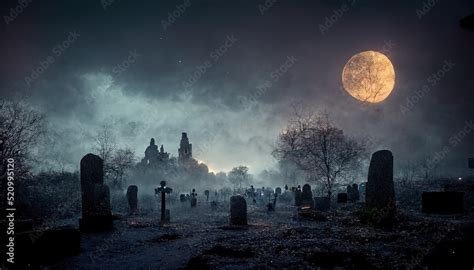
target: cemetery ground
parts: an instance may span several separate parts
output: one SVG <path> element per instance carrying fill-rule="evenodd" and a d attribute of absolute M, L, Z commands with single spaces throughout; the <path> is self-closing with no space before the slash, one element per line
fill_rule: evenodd
<path fill-rule="evenodd" d="M 298 269 L 380 269 L 417 269 L 421 266 L 447 266 L 451 269 L 461 269 L 472 262 L 474 216 L 471 211 L 456 215 L 424 215 L 417 209 L 398 209 L 397 220 L 389 227 L 378 227 L 371 223 L 363 209 L 363 203 L 334 204 L 329 212 L 320 212 L 312 210 L 299 210 L 290 203 L 278 202 L 275 211 L 268 212 L 264 205 L 257 206 L 247 199 L 248 215 L 248 226 L 229 226 L 229 203 L 220 202 L 216 209 L 212 209 L 210 203 L 201 197 L 196 208 L 191 208 L 189 202 L 175 202 L 170 205 L 171 215 L 171 222 L 161 226 L 158 201 L 154 210 L 144 208 L 138 216 L 125 214 L 114 222 L 114 229 L 108 232 L 82 234 L 81 253 L 50 265 L 49 269 L 273 269 L 277 268 Z M 70 221 L 72 225 L 78 223 L 76 219 Z"/>

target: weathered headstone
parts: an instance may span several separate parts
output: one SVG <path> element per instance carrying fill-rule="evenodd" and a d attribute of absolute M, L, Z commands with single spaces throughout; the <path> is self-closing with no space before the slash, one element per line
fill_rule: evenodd
<path fill-rule="evenodd" d="M 79 221 L 81 231 L 90 232 L 107 230 L 113 228 L 113 217 L 111 212 L 110 199 L 110 194 L 108 186 L 104 185 L 103 174 L 103 161 L 99 156 L 89 153 L 82 158 L 80 164 L 80 174 L 82 203 L 82 217 Z"/>
<path fill-rule="evenodd" d="M 301 206 L 302 200 L 302 191 L 299 189 L 295 189 L 293 193 L 294 193 L 294 202 L 295 206 Z"/>
<path fill-rule="evenodd" d="M 372 156 L 369 167 L 368 180 L 366 187 L 366 207 L 371 208 L 375 208 L 379 210 L 383 210 L 389 216 L 393 216 L 396 210 L 395 203 L 395 195 L 393 177 L 393 154 L 388 150 L 382 150 L 374 153 Z"/>
<path fill-rule="evenodd" d="M 337 203 L 347 203 L 348 199 L 348 197 L 347 193 L 338 193 L 337 196 Z"/>
<path fill-rule="evenodd" d="M 330 208 L 330 198 L 326 196 L 322 197 L 316 197 L 314 198 L 315 206 L 315 210 L 322 211 L 328 211 Z"/>
<path fill-rule="evenodd" d="M 422 192 L 422 212 L 429 214 L 456 214 L 464 212 L 464 192 Z"/>
<path fill-rule="evenodd" d="M 191 197 L 190 204 L 191 202 L 191 207 L 196 207 L 197 205 L 197 192 L 196 194 L 195 189 L 193 189 L 191 193 Z"/>
<path fill-rule="evenodd" d="M 130 185 L 127 190 L 127 192 L 126 194 L 129 206 L 130 212 L 131 214 L 135 214 L 138 213 L 138 187 L 135 185 Z"/>
<path fill-rule="evenodd" d="M 301 206 L 304 207 L 308 207 L 312 209 L 314 206 L 313 195 L 311 190 L 311 186 L 309 184 L 305 184 L 303 187 L 301 197 Z"/>
<path fill-rule="evenodd" d="M 346 190 L 348 201 L 353 201 L 353 194 L 352 185 L 347 185 Z"/>
<path fill-rule="evenodd" d="M 205 193 L 206 198 L 206 202 L 208 202 L 210 193 L 209 190 L 205 190 L 204 195 Z"/>
<path fill-rule="evenodd" d="M 233 225 L 247 225 L 247 206 L 245 198 L 239 195 L 235 195 L 237 196 L 232 196 L 230 199 L 230 224 Z"/>
<path fill-rule="evenodd" d="M 279 197 L 282 193 L 282 189 L 279 187 L 278 186 L 275 190 L 275 192 Z"/>
<path fill-rule="evenodd" d="M 360 193 L 359 188 L 357 184 L 353 184 L 352 187 L 353 197 L 353 201 L 355 202 L 360 200 Z"/>

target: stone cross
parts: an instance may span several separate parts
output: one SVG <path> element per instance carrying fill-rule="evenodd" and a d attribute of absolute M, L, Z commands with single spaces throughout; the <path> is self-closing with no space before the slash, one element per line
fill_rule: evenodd
<path fill-rule="evenodd" d="M 172 189 L 166 186 L 166 181 L 161 181 L 160 183 L 160 187 L 156 188 L 155 191 L 155 195 L 157 194 L 161 194 L 161 222 L 165 222 L 167 221 L 166 216 L 166 209 L 165 194 L 168 194 L 172 192 Z"/>

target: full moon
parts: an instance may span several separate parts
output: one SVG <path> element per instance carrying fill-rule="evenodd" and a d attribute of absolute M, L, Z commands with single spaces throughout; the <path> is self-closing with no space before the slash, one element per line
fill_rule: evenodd
<path fill-rule="evenodd" d="M 344 67 L 342 74 L 342 81 L 344 89 L 353 97 L 363 102 L 374 103 L 378 103 L 384 101 L 389 96 L 393 89 L 395 84 L 395 73 L 394 68 L 389 58 L 380 52 L 372 51 L 364 51 L 351 57 Z"/>

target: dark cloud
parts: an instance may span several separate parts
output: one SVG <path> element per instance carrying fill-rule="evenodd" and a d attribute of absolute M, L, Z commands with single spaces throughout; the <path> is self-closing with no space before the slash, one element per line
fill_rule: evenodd
<path fill-rule="evenodd" d="M 34 105 L 42 107 L 48 114 L 55 128 L 64 130 L 61 136 L 65 141 L 78 140 L 69 159 L 74 161 L 90 148 L 84 134 L 90 133 L 105 121 L 113 122 L 123 143 L 132 145 L 140 155 L 151 136 L 157 137 L 172 153 L 176 153 L 180 132 L 187 130 L 194 145 L 207 143 L 208 147 L 199 157 L 225 169 L 246 162 L 259 170 L 272 163 L 271 146 L 288 116 L 288 104 L 296 100 L 316 110 L 327 109 L 348 132 L 376 137 L 377 146 L 391 148 L 400 159 L 428 156 L 448 145 L 448 140 L 474 118 L 472 106 L 474 82 L 472 71 L 474 34 L 459 27 L 459 20 L 474 11 L 473 1 L 437 1 L 433 7 L 423 8 L 429 1 L 218 1 L 190 0 L 185 8 L 186 1 L 67 1 L 32 1 L 11 16 L 11 9 L 20 5 L 18 1 L 2 2 L 0 15 L 15 19 L 1 25 L 0 62 L 0 83 L 2 96 L 12 95 L 11 89 L 27 94 Z M 345 63 L 353 54 L 366 50 L 384 51 L 394 63 L 397 78 L 395 91 L 384 103 L 368 107 L 361 106 L 340 88 L 340 74 Z M 468 134 L 442 163 L 457 170 L 463 168 L 474 135 Z M 446 60 L 455 64 L 420 97 L 419 93 L 432 75 L 442 69 Z M 272 74 L 284 64 L 289 56 L 298 60 L 275 81 Z M 24 80 L 40 69 L 49 56 L 55 61 L 42 70 L 28 88 Z M 68 41 L 72 31 L 80 35 L 59 53 L 54 49 Z M 211 144 L 202 135 L 206 130 L 216 135 Z M 412 104 L 404 114 L 401 107 L 408 99 Z M 272 87 L 261 88 L 269 80 Z M 236 40 L 229 44 L 229 36 Z"/>

